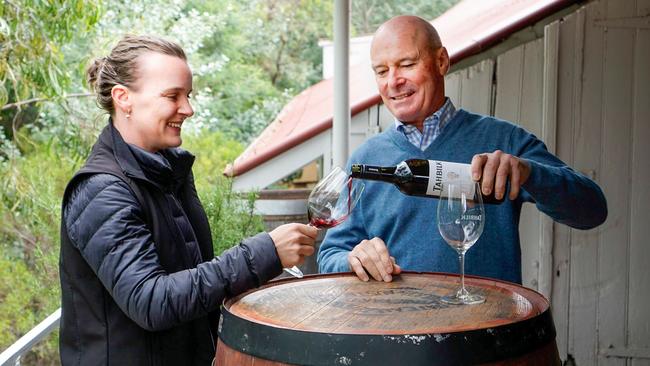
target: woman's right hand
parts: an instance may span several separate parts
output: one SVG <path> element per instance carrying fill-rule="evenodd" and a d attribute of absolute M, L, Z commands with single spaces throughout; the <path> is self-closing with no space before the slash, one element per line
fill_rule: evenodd
<path fill-rule="evenodd" d="M 314 246 L 315 240 L 318 234 L 318 229 L 304 224 L 291 223 L 282 225 L 278 227 L 269 233 L 275 245 L 277 253 L 284 268 L 288 268 L 301 264 L 304 260 L 304 256 L 311 256 L 315 251 Z"/>

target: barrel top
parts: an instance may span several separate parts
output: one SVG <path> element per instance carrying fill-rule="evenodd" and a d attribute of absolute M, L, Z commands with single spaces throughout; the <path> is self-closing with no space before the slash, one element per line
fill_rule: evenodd
<path fill-rule="evenodd" d="M 537 292 L 512 283 L 466 275 L 466 287 L 472 292 L 480 293 L 486 297 L 485 303 L 476 305 L 448 305 L 441 302 L 440 298 L 455 291 L 459 284 L 459 276 L 449 274 L 404 272 L 389 283 L 373 281 L 363 282 L 350 273 L 307 276 L 302 279 L 291 279 L 274 281 L 260 288 L 243 294 L 227 301 L 225 306 L 233 315 L 258 323 L 270 326 L 295 330 L 342 334 L 440 334 L 492 328 L 532 318 L 546 311 L 549 305 L 545 298 Z"/>

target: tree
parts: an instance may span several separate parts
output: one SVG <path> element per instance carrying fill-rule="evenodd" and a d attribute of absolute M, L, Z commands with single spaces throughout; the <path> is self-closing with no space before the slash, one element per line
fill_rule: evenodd
<path fill-rule="evenodd" d="M 57 0 L 53 1 L 3 0 L 0 4 L 0 109 L 6 111 L 0 116 L 5 127 L 9 118 L 15 121 L 16 112 L 6 110 L 14 108 L 19 109 L 32 102 L 48 98 L 64 96 L 70 80 L 66 71 L 67 66 L 61 47 L 78 32 L 87 32 L 98 21 L 100 12 L 99 0 Z"/>
<path fill-rule="evenodd" d="M 428 20 L 433 20 L 449 8 L 461 0 L 414 0 L 410 1 L 392 0 L 364 0 L 362 1 L 352 1 L 351 20 L 353 33 L 359 35 L 373 34 L 378 26 L 390 18 L 397 15 L 417 15 Z"/>
<path fill-rule="evenodd" d="M 196 122 L 212 129 L 218 129 L 243 142 L 249 142 L 275 117 L 285 103 L 298 92 L 320 80 L 321 70 L 321 52 L 318 41 L 331 33 L 332 1 L 312 0 L 269 0 L 206 2 L 192 1 L 187 5 L 201 12 L 228 14 L 217 31 L 209 37 L 198 52 L 202 67 L 197 82 L 197 88 L 200 92 L 196 99 L 204 109 L 195 118 Z"/>
<path fill-rule="evenodd" d="M 253 14 L 258 22 L 249 24 L 244 30 L 249 35 L 252 41 L 250 52 L 251 56 L 261 65 L 269 76 L 273 85 L 278 88 L 299 91 L 320 80 L 321 70 L 321 51 L 317 41 L 331 35 L 333 7 L 331 1 L 311 0 L 259 0 L 253 3 Z"/>

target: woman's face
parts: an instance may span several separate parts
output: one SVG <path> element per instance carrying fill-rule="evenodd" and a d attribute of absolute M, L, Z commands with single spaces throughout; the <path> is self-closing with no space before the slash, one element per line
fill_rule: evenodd
<path fill-rule="evenodd" d="M 131 112 L 128 121 L 128 126 L 131 143 L 152 152 L 167 148 L 180 146 L 182 142 L 181 135 L 181 129 L 184 121 L 194 113 L 189 100 L 192 89 L 192 74 L 186 61 L 178 57 L 151 52 L 138 56 L 138 77 L 134 86 L 129 91 L 129 99 L 131 106 Z"/>

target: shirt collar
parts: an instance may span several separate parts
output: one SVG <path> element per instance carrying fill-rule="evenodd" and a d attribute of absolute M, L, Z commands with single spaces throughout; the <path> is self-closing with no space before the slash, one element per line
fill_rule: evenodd
<path fill-rule="evenodd" d="M 436 123 L 440 124 L 439 128 L 441 132 L 443 128 L 444 128 L 448 121 L 452 119 L 456 112 L 457 111 L 453 103 L 449 97 L 445 97 L 445 103 L 435 112 L 424 120 L 424 125 L 430 125 Z M 417 127 L 412 125 L 408 125 L 396 119 L 395 120 L 395 126 L 397 130 L 402 132 L 410 130 Z"/>

